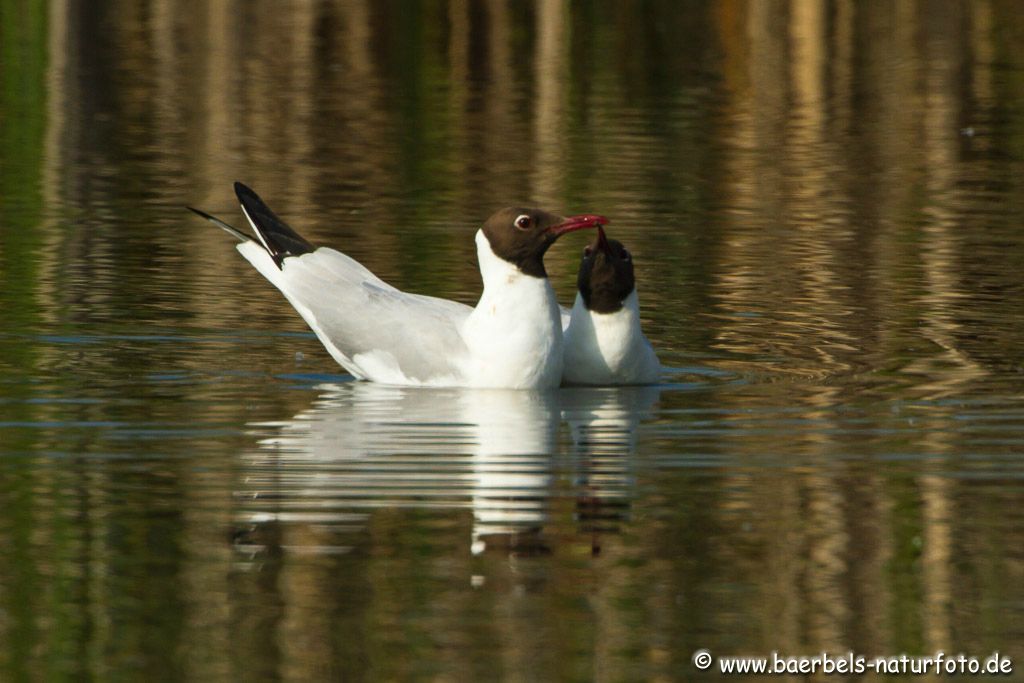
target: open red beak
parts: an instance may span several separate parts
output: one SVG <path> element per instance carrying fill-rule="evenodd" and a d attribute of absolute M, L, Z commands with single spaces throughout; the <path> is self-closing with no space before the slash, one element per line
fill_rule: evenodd
<path fill-rule="evenodd" d="M 548 232 L 557 237 L 569 232 L 584 229 L 596 227 L 602 225 L 608 224 L 608 219 L 602 216 L 586 214 L 582 215 L 567 217 L 560 223 L 552 227 L 548 228 Z"/>

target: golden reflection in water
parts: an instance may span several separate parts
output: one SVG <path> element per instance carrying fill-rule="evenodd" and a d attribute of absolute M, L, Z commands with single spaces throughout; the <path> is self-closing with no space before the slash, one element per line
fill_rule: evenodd
<path fill-rule="evenodd" d="M 849 372 L 853 368 L 851 356 L 859 350 L 854 330 L 843 323 L 853 320 L 849 289 L 836 268 L 850 242 L 850 226 L 835 156 L 839 149 L 835 120 L 828 116 L 832 92 L 826 79 L 825 54 L 833 40 L 820 3 L 792 3 L 786 27 L 785 13 L 768 3 L 751 3 L 745 22 L 721 27 L 725 30 L 742 30 L 746 36 L 723 39 L 725 45 L 740 45 L 749 53 L 748 74 L 734 73 L 738 81 L 730 107 L 734 129 L 729 132 L 730 150 L 726 157 L 727 177 L 731 178 L 728 221 L 715 295 L 721 301 L 716 314 L 725 318 L 718 330 L 717 347 L 755 356 L 749 361 L 738 361 L 737 368 L 770 367 L 773 372 L 826 375 Z M 763 267 L 768 252 L 773 268 Z M 850 19 L 839 13 L 836 20 Z"/>
<path fill-rule="evenodd" d="M 731 368 L 818 377 L 859 372 L 880 357 L 894 357 L 906 344 L 907 331 L 879 325 L 917 307 L 930 332 L 915 331 L 943 351 L 908 370 L 972 381 L 981 372 L 957 344 L 958 328 L 937 331 L 962 298 L 954 266 L 965 245 L 950 243 L 965 200 L 953 196 L 963 170 L 959 150 L 963 75 L 967 68 L 983 102 L 988 71 L 966 57 L 966 49 L 984 57 L 988 2 L 934 14 L 910 2 L 870 11 L 840 2 L 832 13 L 816 2 L 724 3 L 715 9 L 728 98 L 721 114 L 726 209 L 711 294 L 717 305 L 700 320 L 714 331 L 717 349 L 736 353 Z M 131 119 L 149 116 L 155 164 L 185 165 L 185 186 L 170 187 L 169 198 L 191 193 L 196 204 L 231 207 L 230 183 L 237 175 L 267 190 L 283 214 L 295 215 L 313 237 L 353 238 L 356 253 L 385 276 L 402 272 L 403 239 L 394 230 L 354 230 L 357 223 L 392 224 L 401 220 L 391 203 L 372 200 L 374 192 L 402 190 L 402 159 L 394 158 L 394 138 L 418 132 L 403 130 L 374 45 L 390 40 L 378 7 L 362 2 L 297 6 L 270 13 L 248 5 L 238 17 L 227 2 L 202 4 L 202 32 L 183 31 L 194 7 L 166 0 L 146 14 L 124 12 L 113 26 L 113 44 L 153 79 L 138 81 L 121 95 Z M 441 147 L 449 189 L 437 199 L 457 202 L 450 215 L 464 214 L 466 223 L 439 236 L 462 261 L 472 261 L 472 247 L 464 238 L 482 213 L 481 196 L 565 207 L 564 165 L 573 159 L 566 142 L 570 45 L 593 36 L 573 36 L 566 3 L 540 2 L 533 13 L 533 44 L 522 44 L 512 6 L 498 2 L 445 4 L 443 60 L 426 57 L 445 95 L 437 100 L 425 89 L 425 104 L 443 106 L 429 134 L 450 141 Z M 643 177 L 650 157 L 607 142 L 625 134 L 616 112 L 629 98 L 615 83 L 606 95 L 585 98 L 599 159 L 614 148 L 615 193 L 629 239 L 654 256 L 654 235 L 631 231 L 631 220 L 647 221 L 648 197 L 634 179 Z M 260 304 L 197 294 L 193 310 L 213 323 L 229 313 L 301 329 L 300 323 Z M 64 106 L 53 107 L 54 144 L 75 143 L 83 112 L 74 92 L 88 74 L 74 61 L 66 67 Z M 198 275 L 227 267 L 241 275 L 244 265 L 227 257 L 222 234 L 193 228 L 197 257 L 181 264 Z M 891 220 L 908 205 L 933 219 L 915 234 Z M 477 281 L 471 270 L 457 269 L 446 286 L 470 300 Z M 575 268 L 575 248 L 554 250 L 550 270 L 569 273 Z M 354 183 L 342 206 L 328 205 L 338 181 Z M 865 112 L 853 112 L 854 91 L 867 87 L 873 95 Z M 857 177 L 865 164 L 883 169 L 876 187 Z M 907 251 L 908 239 L 926 245 L 919 259 Z M 858 34 L 871 33 L 878 40 L 854 46 Z M 927 34 L 907 29 L 927 16 Z M 173 252 L 173 234 L 156 236 Z M 971 43 L 959 37 L 965 24 L 972 28 Z M 851 134 L 864 118 L 878 123 Z M 944 262 L 951 279 L 935 268 Z"/>
<path fill-rule="evenodd" d="M 907 371 L 938 378 L 920 389 L 935 397 L 984 376 L 984 370 L 958 346 L 959 330 L 949 322 L 963 298 L 956 259 L 965 252 L 956 235 L 964 201 L 958 197 L 958 182 L 970 169 L 961 162 L 962 82 L 969 63 L 963 27 L 970 24 L 958 5 L 934 12 L 916 3 L 894 3 L 888 11 L 868 12 L 842 3 L 830 14 L 818 2 L 744 4 L 746 22 L 727 16 L 721 24 L 733 99 L 729 104 L 730 152 L 725 159 L 732 192 L 716 289 L 717 347 L 753 356 L 729 365 L 740 369 L 829 376 L 862 370 L 870 358 L 894 358 L 907 330 L 879 325 L 877 313 L 886 321 L 899 320 L 902 310 L 917 310 L 926 330 L 914 330 L 941 351 L 918 358 Z M 850 117 L 856 88 L 872 87 L 875 110 L 858 113 L 876 126 Z M 863 163 L 882 169 L 878 184 L 863 193 Z M 863 29 L 876 37 L 855 51 L 849 45 L 850 36 Z M 922 218 L 895 222 L 909 208 Z M 920 241 L 920 253 L 908 253 L 905 245 Z M 927 20 L 927 32 L 911 30 L 920 21 Z M 984 17 L 988 3 L 970 5 Z M 853 79 L 857 71 L 867 71 L 870 79 Z M 734 46 L 743 53 L 733 59 L 728 51 Z M 911 302 L 904 297 L 925 290 Z M 788 32 L 779 24 L 788 16 Z"/>
<path fill-rule="evenodd" d="M 449 651 L 477 642 L 464 625 L 483 613 L 506 671 L 521 671 L 544 644 L 537 617 L 544 597 L 569 598 L 585 582 L 596 662 L 613 679 L 631 674 L 619 650 L 632 646 L 656 675 L 677 672 L 688 653 L 674 653 L 705 598 L 752 586 L 748 608 L 723 599 L 709 632 L 754 629 L 762 651 L 859 648 L 872 654 L 955 645 L 958 612 L 977 622 L 958 562 L 970 564 L 987 601 L 1003 596 L 991 575 L 1024 576 L 1021 558 L 997 554 L 1013 541 L 958 540 L 967 511 L 995 514 L 942 469 L 972 445 L 949 441 L 956 409 L 934 407 L 906 440 L 886 444 L 936 458 L 900 480 L 885 469 L 835 457 L 851 448 L 835 408 L 852 397 L 842 377 L 885 370 L 902 373 L 911 397 L 942 398 L 968 390 L 992 371 L 964 345 L 963 311 L 973 293 L 961 270 L 971 245 L 965 213 L 987 209 L 963 185 L 999 180 L 992 161 L 968 162 L 960 128 L 999 105 L 997 32 L 1014 8 L 996 3 L 723 2 L 710 9 L 722 101 L 705 133 L 719 146 L 720 177 L 710 178 L 724 208 L 704 226 L 675 226 L 650 192 L 652 158 L 678 148 L 623 67 L 636 44 L 620 54 L 606 33 L 573 33 L 579 9 L 567 2 L 539 2 L 525 25 L 516 3 L 448 1 L 434 8 L 444 25 L 413 36 L 426 123 L 399 114 L 393 50 L 405 38 L 377 2 L 259 4 L 162 0 L 146 11 L 132 2 L 110 4 L 107 43 L 92 42 L 86 9 L 55 0 L 49 3 L 44 199 L 53 215 L 43 227 L 38 310 L 48 324 L 115 315 L 124 305 L 104 283 L 120 277 L 119 235 L 105 234 L 122 206 L 106 203 L 118 182 L 153 178 L 154 202 L 233 209 L 229 183 L 237 177 L 263 187 L 317 239 L 350 241 L 370 267 L 387 276 L 404 274 L 407 234 L 363 227 L 411 222 L 417 210 L 446 227 L 430 234 L 465 262 L 473 259 L 466 238 L 490 203 L 533 200 L 558 208 L 587 199 L 616 219 L 659 277 L 658 257 L 687 249 L 687 231 L 717 230 L 709 258 L 709 315 L 686 311 L 713 339 L 714 365 L 780 381 L 776 392 L 715 395 L 737 426 L 711 447 L 725 459 L 702 520 L 721 534 L 689 557 L 660 513 L 689 502 L 665 482 L 646 482 L 653 494 L 635 518 L 630 507 L 637 416 L 561 414 L 557 406 L 526 405 L 508 413 L 540 425 L 527 436 L 507 424 L 497 443 L 532 441 L 512 458 L 478 431 L 485 417 L 460 415 L 464 441 L 438 443 L 437 461 L 387 460 L 389 453 L 366 453 L 395 431 L 392 424 L 354 444 L 372 421 L 352 414 L 374 401 L 348 404 L 338 419 L 352 420 L 319 462 L 290 468 L 304 449 L 281 438 L 234 470 L 186 468 L 174 473 L 183 498 L 180 569 L 189 679 L 231 676 L 223 651 L 252 656 L 254 671 L 274 656 L 284 678 L 314 679 L 338 658 L 326 605 L 400 632 L 408 589 L 393 584 L 387 557 L 372 556 L 407 521 L 405 504 L 465 511 L 446 527 L 424 529 L 459 551 L 430 556 L 419 569 L 442 585 L 411 636 L 450 626 Z M 107 572 L 123 550 L 111 540 L 109 515 L 125 511 L 109 470 L 78 467 L 41 476 L 33 537 L 41 548 L 55 545 L 61 493 L 71 492 L 86 537 L 67 546 L 82 563 L 98 644 L 112 648 Z M 175 254 L 184 229 L 195 253 L 174 262 L 181 283 L 221 272 L 232 289 L 259 287 L 216 230 L 164 219 L 149 243 L 156 253 Z M 213 296 L 212 286 L 189 288 L 191 324 L 209 330 L 240 319 L 253 329 L 302 329 L 298 319 L 260 296 Z M 816 427 L 756 438 L 743 429 L 748 409 L 777 407 L 781 399 Z M 261 530 L 235 544 L 283 554 L 262 576 L 225 537 L 241 508 Z M 550 458 L 562 420 L 572 433 L 573 484 L 554 480 Z M 552 586 L 509 555 L 550 552 L 565 562 Z M 467 596 L 449 577 L 485 576 L 522 600 Z M 584 70 L 596 84 L 572 83 L 573 46 L 601 41 Z M 446 289 L 469 296 L 478 278 L 470 266 L 439 274 Z M 303 425 L 304 395 L 281 402 L 285 435 Z M 210 491 L 277 493 L 230 507 L 210 504 Z M 358 490 L 372 491 L 364 513 L 339 512 L 330 505 Z M 757 457 L 796 453 L 800 464 L 764 472 Z M 551 272 L 573 272 L 577 251 L 569 248 L 551 254 Z M 655 309 L 675 281 L 670 273 L 643 291 Z M 93 212 L 57 230 L 56 212 L 61 205 Z M 443 161 L 415 176 L 406 169 L 427 152 Z M 410 210 L 409 186 L 430 187 L 431 199 Z M 245 405 L 217 405 L 223 419 L 247 420 Z M 667 335 L 655 342 L 677 356 L 694 350 Z M 114 119 L 122 147 L 92 133 Z M 184 403 L 213 401 L 217 387 L 197 387 Z M 51 346 L 38 363 L 59 369 L 65 361 Z M 181 362 L 209 369 L 214 348 Z M 971 149 L 990 152 L 996 138 L 978 135 Z M 254 615 L 237 606 L 248 597 L 267 612 Z M 32 413 L 40 421 L 65 415 L 41 406 Z M 96 373 L 116 371 L 116 359 L 96 361 Z M 466 659 L 454 665 L 470 679 L 477 664 Z M 442 139 L 435 147 L 416 146 L 416 135 Z M 638 229 L 668 223 L 677 236 Z M 615 558 L 584 571 L 591 556 Z M 788 384 L 791 376 L 835 383 Z M 692 563 L 714 577 L 694 577 Z M 486 404 L 454 405 L 467 413 Z"/>
<path fill-rule="evenodd" d="M 543 205 L 558 206 L 563 193 L 561 169 L 567 158 L 564 146 L 567 131 L 564 122 L 567 97 L 564 86 L 569 75 L 568 66 L 568 52 L 572 39 L 569 26 L 569 5 L 561 0 L 541 0 L 537 7 L 536 30 L 537 41 L 535 67 L 536 113 L 534 119 L 534 131 L 533 147 L 536 151 L 534 177 L 530 195 Z"/>

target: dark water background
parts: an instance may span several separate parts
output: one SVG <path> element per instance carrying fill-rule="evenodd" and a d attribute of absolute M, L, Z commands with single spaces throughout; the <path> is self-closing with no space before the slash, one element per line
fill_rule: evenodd
<path fill-rule="evenodd" d="M 1003 652 L 1024 660 L 1024 11 L 1018 2 L 461 2 L 0 1 L 0 680 L 681 680 L 698 676 L 689 658 L 698 647 L 720 654 Z M 228 237 L 182 210 L 195 204 L 241 223 L 230 185 L 247 181 L 307 237 L 342 249 L 400 288 L 473 302 L 480 289 L 471 234 L 494 208 L 519 203 L 605 214 L 636 257 L 646 329 L 669 371 L 661 388 L 545 393 L 410 390 L 349 382 L 280 295 L 233 252 Z M 581 238 L 565 237 L 546 259 L 563 303 L 570 303 Z"/>

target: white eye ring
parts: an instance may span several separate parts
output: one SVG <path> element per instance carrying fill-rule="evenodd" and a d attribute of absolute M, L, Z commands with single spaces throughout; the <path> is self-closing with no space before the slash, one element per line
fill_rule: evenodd
<path fill-rule="evenodd" d="M 631 259 L 631 255 L 629 251 L 625 249 L 624 248 L 622 254 L 622 258 L 624 261 L 628 261 Z"/>
<path fill-rule="evenodd" d="M 522 229 L 526 229 L 530 224 L 531 220 L 530 216 L 526 214 L 522 214 L 517 217 L 514 222 L 516 227 Z"/>

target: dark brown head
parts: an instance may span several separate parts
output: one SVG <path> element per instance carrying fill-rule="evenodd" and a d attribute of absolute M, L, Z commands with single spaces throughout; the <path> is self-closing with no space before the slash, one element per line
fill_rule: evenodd
<path fill-rule="evenodd" d="M 578 275 L 578 289 L 588 310 L 598 313 L 612 313 L 621 309 L 624 301 L 635 288 L 634 268 L 631 255 L 619 241 L 607 238 L 602 228 L 598 226 L 598 235 L 594 242 L 585 248 Z"/>
<path fill-rule="evenodd" d="M 522 208 L 506 208 L 495 213 L 485 223 L 482 230 L 494 254 L 515 265 L 525 274 L 542 278 L 547 277 L 542 258 L 549 247 L 562 235 L 568 232 L 607 224 L 607 219 L 597 215 L 583 215 L 567 217 L 558 216 L 538 209 Z"/>

